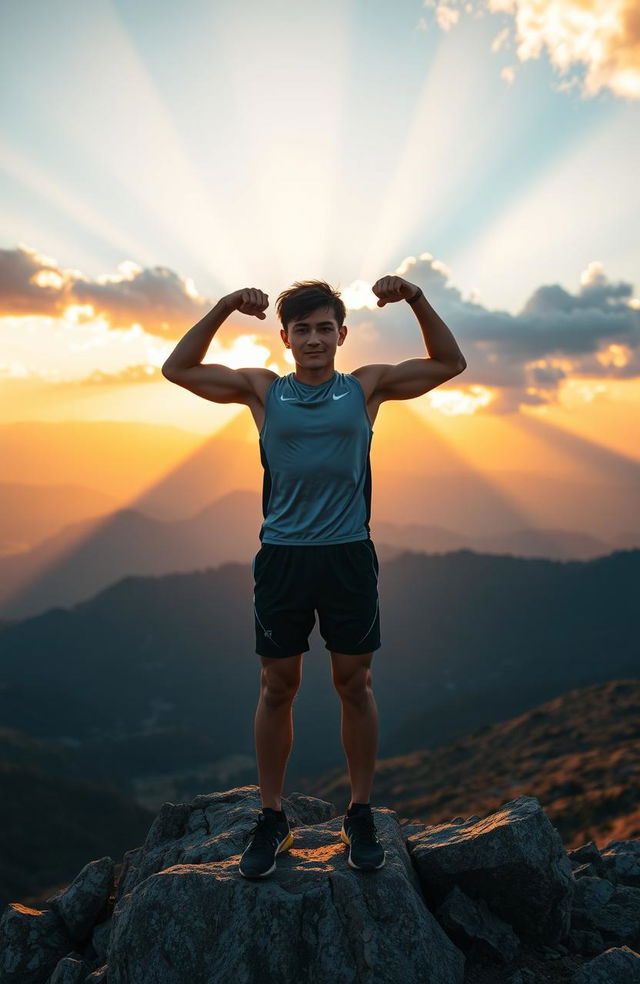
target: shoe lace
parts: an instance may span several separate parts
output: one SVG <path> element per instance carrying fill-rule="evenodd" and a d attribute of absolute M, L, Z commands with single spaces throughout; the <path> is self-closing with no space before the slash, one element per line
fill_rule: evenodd
<path fill-rule="evenodd" d="M 349 817 L 350 837 L 354 838 L 372 840 L 377 842 L 377 838 L 375 828 L 373 816 L 371 812 L 365 812 L 352 815 Z"/>
<path fill-rule="evenodd" d="M 260 812 L 253 826 L 250 830 L 245 840 L 246 845 L 254 838 L 256 845 L 266 844 L 270 846 L 278 841 L 272 820 Z"/>

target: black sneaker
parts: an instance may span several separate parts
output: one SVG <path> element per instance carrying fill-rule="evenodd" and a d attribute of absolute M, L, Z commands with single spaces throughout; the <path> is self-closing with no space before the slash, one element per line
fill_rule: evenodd
<path fill-rule="evenodd" d="M 366 808 L 360 808 L 352 815 L 345 815 L 340 835 L 343 842 L 350 846 L 348 858 L 348 864 L 353 868 L 359 870 L 377 870 L 384 865 L 386 856 L 385 851 L 377 837 L 371 807 Z"/>
<path fill-rule="evenodd" d="M 241 856 L 239 871 L 245 877 L 250 878 L 265 877 L 275 870 L 277 854 L 289 849 L 293 843 L 293 836 L 290 830 L 288 820 L 279 818 L 274 812 L 260 812 L 254 826 L 248 835 L 249 841 Z"/>

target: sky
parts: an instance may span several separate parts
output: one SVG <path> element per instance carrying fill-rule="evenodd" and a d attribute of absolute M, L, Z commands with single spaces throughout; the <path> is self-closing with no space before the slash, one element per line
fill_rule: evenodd
<path fill-rule="evenodd" d="M 20 420 L 135 419 L 212 432 L 240 408 L 214 406 L 165 380 L 159 369 L 179 338 L 227 292 L 257 286 L 271 298 L 266 321 L 235 313 L 219 330 L 204 361 L 292 372 L 274 311 L 277 294 L 296 280 L 323 278 L 342 291 L 349 335 L 335 362 L 341 372 L 369 362 L 394 363 L 427 354 L 414 313 L 404 302 L 378 307 L 370 286 L 383 275 L 396 274 L 419 286 L 453 333 L 468 363 L 464 373 L 414 402 L 423 413 L 444 417 L 538 414 L 581 432 L 605 444 L 616 411 L 628 421 L 640 404 L 640 11 L 635 0 L 528 0 L 349 2 L 210 2 L 186 0 L 179 6 L 158 0 L 29 0 L 0 6 L 0 78 L 4 98 L 0 145 L 0 423 Z"/>

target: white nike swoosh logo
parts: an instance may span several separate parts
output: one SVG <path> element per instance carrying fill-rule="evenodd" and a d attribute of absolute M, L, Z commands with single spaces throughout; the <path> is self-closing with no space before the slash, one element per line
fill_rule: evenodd
<path fill-rule="evenodd" d="M 333 394 L 333 398 L 334 400 L 338 400 L 344 397 L 345 396 L 349 395 L 348 392 L 346 392 L 344 393 L 339 395 Z"/>
<path fill-rule="evenodd" d="M 281 395 L 280 399 L 284 401 L 287 401 L 296 399 L 295 397 L 293 398 L 285 398 L 285 397 Z"/>

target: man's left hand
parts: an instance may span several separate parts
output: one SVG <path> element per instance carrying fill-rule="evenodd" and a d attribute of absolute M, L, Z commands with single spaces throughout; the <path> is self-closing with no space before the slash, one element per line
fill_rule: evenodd
<path fill-rule="evenodd" d="M 379 298 L 377 306 L 381 307 L 388 303 L 404 300 L 414 296 L 418 290 L 417 286 L 409 282 L 398 276 L 386 276 L 376 281 L 372 288 L 373 293 Z"/>

